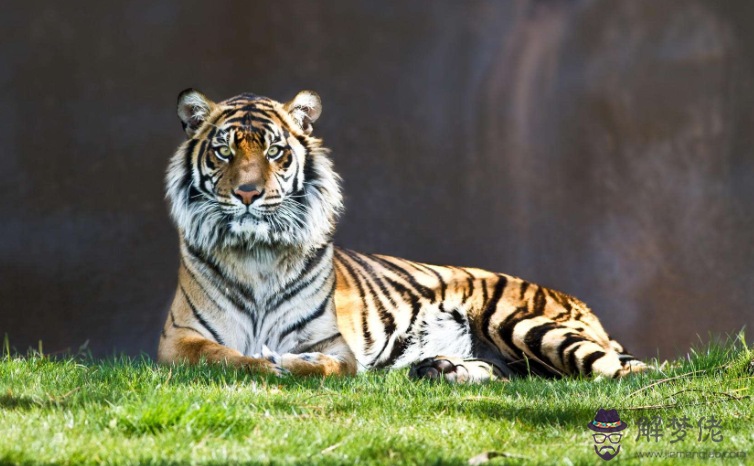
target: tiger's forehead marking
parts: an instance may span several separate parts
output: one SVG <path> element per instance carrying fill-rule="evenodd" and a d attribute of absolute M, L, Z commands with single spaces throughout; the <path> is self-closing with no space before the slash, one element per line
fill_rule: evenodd
<path fill-rule="evenodd" d="M 279 103 L 266 98 L 247 94 L 243 94 L 218 104 L 221 112 L 216 121 L 215 125 L 223 131 L 231 131 L 235 133 L 234 138 L 237 142 L 246 141 L 250 143 L 263 144 L 269 139 L 276 140 L 287 137 L 286 123 L 278 112 Z"/>
<path fill-rule="evenodd" d="M 234 136 L 235 145 L 237 149 L 244 152 L 248 152 L 256 148 L 264 147 L 265 143 L 264 138 L 262 133 L 254 131 L 249 131 L 244 128 L 236 129 Z"/>
<path fill-rule="evenodd" d="M 233 142 L 237 143 L 241 140 L 236 133 L 243 132 L 243 141 L 248 139 L 256 145 L 265 146 L 280 142 L 300 141 L 303 136 L 300 129 L 291 118 L 282 104 L 272 99 L 251 94 L 242 94 L 218 103 L 215 109 L 200 132 L 195 135 L 195 139 L 209 139 L 213 145 L 229 144 Z"/>

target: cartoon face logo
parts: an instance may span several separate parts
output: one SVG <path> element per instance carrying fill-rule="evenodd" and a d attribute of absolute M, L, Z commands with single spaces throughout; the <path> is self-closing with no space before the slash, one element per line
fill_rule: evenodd
<path fill-rule="evenodd" d="M 595 453 L 604 460 L 609 460 L 617 456 L 620 451 L 620 443 L 622 436 L 619 432 L 625 429 L 627 425 L 621 421 L 617 412 L 615 409 L 607 410 L 600 408 L 595 418 L 595 420 L 588 424 L 588 428 L 596 432 L 593 436 Z"/>

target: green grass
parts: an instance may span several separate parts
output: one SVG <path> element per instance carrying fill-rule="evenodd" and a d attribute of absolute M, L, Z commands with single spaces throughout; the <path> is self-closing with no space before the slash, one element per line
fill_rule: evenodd
<path fill-rule="evenodd" d="M 96 360 L 89 357 L 45 358 L 37 354 L 5 356 L 0 362 L 0 464 L 303 464 L 468 464 L 469 459 L 487 450 L 513 455 L 493 458 L 487 464 L 612 464 L 666 463 L 672 460 L 638 458 L 638 453 L 653 451 L 744 451 L 754 456 L 754 387 L 751 364 L 752 356 L 740 336 L 725 343 L 713 343 L 652 374 L 621 380 L 550 380 L 528 378 L 477 386 L 455 386 L 408 381 L 406 371 L 366 373 L 355 378 L 302 379 L 288 376 L 280 378 L 251 375 L 220 366 L 162 367 L 147 358 Z M 591 433 L 586 427 L 598 408 L 616 408 L 628 424 L 617 459 L 606 463 L 594 454 Z M 674 444 L 664 437 L 658 443 L 636 440 L 639 417 L 658 414 L 666 417 L 687 415 L 694 425 L 684 441 Z M 713 415 L 723 421 L 723 442 L 698 442 L 695 423 L 700 417 Z M 676 464 L 719 464 L 720 459 L 675 459 Z M 686 375 L 630 395 L 654 382 L 682 374 Z M 655 405 L 674 405 L 664 409 L 627 409 Z M 725 460 L 724 464 L 744 464 L 747 459 Z"/>

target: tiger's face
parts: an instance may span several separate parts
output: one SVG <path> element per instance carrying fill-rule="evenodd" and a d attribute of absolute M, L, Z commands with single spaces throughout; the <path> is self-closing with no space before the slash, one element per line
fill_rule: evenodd
<path fill-rule="evenodd" d="M 318 95 L 310 91 L 302 91 L 290 102 L 283 104 L 268 98 L 246 93 L 215 104 L 198 91 L 189 89 L 178 95 L 178 115 L 189 138 L 175 154 L 168 171 L 168 195 L 172 204 L 171 214 L 187 242 L 196 247 L 237 246 L 252 248 L 259 245 L 278 246 L 305 245 L 326 242 L 334 227 L 334 222 L 342 204 L 338 180 L 320 140 L 311 136 L 313 124 L 321 113 L 321 102 Z"/>

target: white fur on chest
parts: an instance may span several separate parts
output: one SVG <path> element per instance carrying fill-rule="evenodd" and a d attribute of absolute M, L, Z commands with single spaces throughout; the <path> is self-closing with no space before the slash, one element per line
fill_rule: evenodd
<path fill-rule="evenodd" d="M 219 261 L 220 267 L 226 276 L 234 277 L 236 282 L 247 286 L 252 293 L 257 304 L 262 305 L 268 302 L 278 293 L 297 277 L 304 261 L 303 257 L 291 255 L 276 255 L 261 251 L 259 252 L 241 254 L 237 253 L 228 253 L 222 254 Z"/>
<path fill-rule="evenodd" d="M 330 315 L 320 317 L 308 327 L 306 333 L 294 332 L 283 334 L 285 330 L 310 314 L 326 299 L 330 290 L 328 283 L 332 268 L 332 252 L 328 251 L 317 266 L 310 270 L 307 280 L 310 284 L 290 298 L 281 302 L 280 298 L 299 282 L 306 260 L 304 256 L 256 253 L 240 254 L 223 254 L 219 257 L 220 267 L 224 275 L 229 276 L 253 299 L 244 300 L 245 310 L 234 305 L 227 308 L 223 327 L 228 338 L 225 344 L 247 355 L 261 352 L 264 346 L 282 354 L 290 351 L 310 338 L 312 332 L 327 334 L 335 332 L 337 325 L 334 314 L 328 309 Z M 228 294 L 231 290 L 217 290 Z"/>

